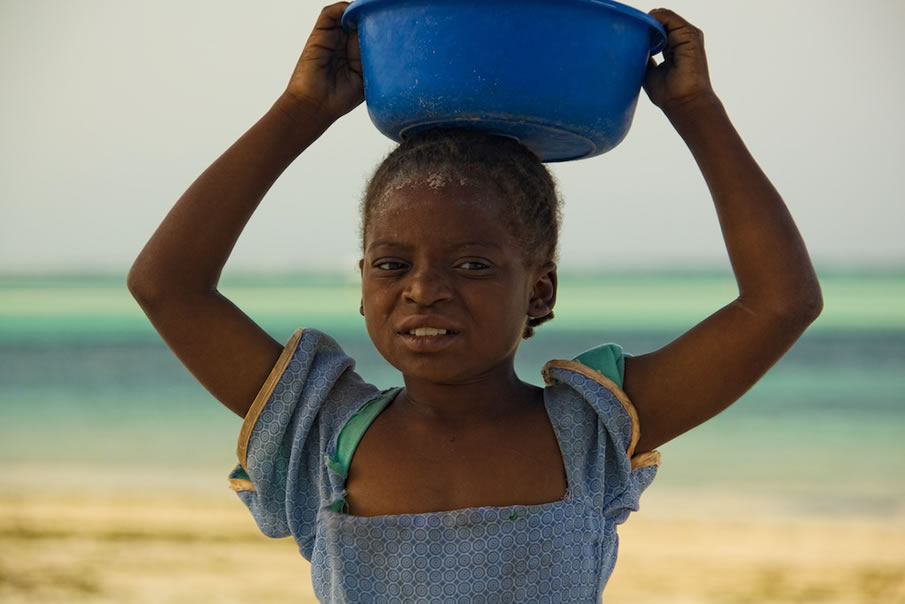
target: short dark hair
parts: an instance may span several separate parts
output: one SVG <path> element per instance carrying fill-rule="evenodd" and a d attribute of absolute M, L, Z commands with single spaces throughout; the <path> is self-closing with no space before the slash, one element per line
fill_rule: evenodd
<path fill-rule="evenodd" d="M 511 232 L 523 249 L 526 263 L 537 266 L 556 260 L 561 211 L 561 204 L 553 177 L 538 156 L 514 139 L 490 134 L 478 129 L 466 128 L 428 129 L 409 136 L 389 154 L 377 168 L 367 186 L 361 205 L 361 237 L 363 246 L 373 208 L 386 192 L 427 175 L 435 174 L 444 179 L 450 178 L 476 180 L 497 187 L 503 197 L 511 202 L 507 209 Z M 528 319 L 524 337 L 533 335 L 533 328 L 554 317 L 552 313 L 544 317 Z"/>

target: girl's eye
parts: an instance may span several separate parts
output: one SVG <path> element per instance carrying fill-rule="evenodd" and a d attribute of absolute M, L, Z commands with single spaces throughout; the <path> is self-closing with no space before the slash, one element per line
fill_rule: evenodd
<path fill-rule="evenodd" d="M 480 261 L 472 260 L 471 260 L 460 263 L 458 266 L 463 269 L 471 271 L 480 270 L 484 270 L 490 268 L 488 264 Z"/>
<path fill-rule="evenodd" d="M 392 271 L 399 270 L 405 267 L 402 262 L 394 261 L 382 261 L 375 264 L 374 267 L 380 270 L 387 271 Z"/>

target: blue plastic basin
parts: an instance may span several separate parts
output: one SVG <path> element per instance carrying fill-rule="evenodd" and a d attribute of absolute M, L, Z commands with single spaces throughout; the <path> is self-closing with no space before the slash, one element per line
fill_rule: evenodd
<path fill-rule="evenodd" d="M 383 134 L 397 141 L 418 130 L 433 127 L 473 127 L 516 138 L 546 161 L 563 161 L 599 155 L 615 147 L 629 131 L 649 56 L 662 50 L 666 36 L 660 22 L 637 10 L 609 0 L 355 0 L 342 16 L 345 29 L 358 30 L 368 111 L 373 122 Z"/>

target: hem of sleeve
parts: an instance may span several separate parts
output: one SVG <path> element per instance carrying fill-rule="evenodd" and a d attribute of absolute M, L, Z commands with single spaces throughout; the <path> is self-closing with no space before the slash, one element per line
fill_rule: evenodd
<path fill-rule="evenodd" d="M 553 384 L 554 380 L 549 371 L 553 369 L 561 369 L 578 373 L 602 386 L 612 393 L 620 403 L 628 415 L 632 426 L 632 433 L 626 453 L 630 460 L 632 470 L 653 465 L 660 465 L 660 453 L 655 450 L 635 455 L 635 449 L 640 438 L 640 423 L 638 414 L 633 404 L 621 387 L 598 371 L 577 361 L 561 360 L 552 360 L 545 365 L 542 372 L 545 384 L 549 386 Z"/>
<path fill-rule="evenodd" d="M 229 485 L 232 490 L 236 492 L 251 491 L 256 493 L 256 488 L 250 480 L 244 479 L 229 479 Z"/>
<path fill-rule="evenodd" d="M 299 328 L 291 337 L 263 385 L 256 396 L 245 418 L 239 434 L 237 449 L 238 460 L 243 469 L 247 472 L 248 470 L 246 462 L 248 445 L 253 429 L 265 407 L 276 386 L 289 364 L 297 348 L 304 330 Z"/>
<path fill-rule="evenodd" d="M 661 456 L 658 450 L 655 450 L 635 455 L 630 458 L 631 464 L 631 470 L 634 471 L 645 467 L 656 466 L 660 466 Z"/>

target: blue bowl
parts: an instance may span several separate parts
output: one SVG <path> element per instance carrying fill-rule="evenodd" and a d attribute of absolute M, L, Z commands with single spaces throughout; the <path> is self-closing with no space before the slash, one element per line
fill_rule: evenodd
<path fill-rule="evenodd" d="M 376 128 L 396 142 L 419 130 L 436 127 L 473 127 L 518 139 L 546 161 L 563 161 L 594 156 L 612 149 L 625 137 L 631 124 L 649 57 L 663 48 L 667 37 L 661 24 L 647 14 L 610 0 L 354 0 L 343 15 L 343 26 L 349 31 L 358 30 L 368 111 Z"/>

